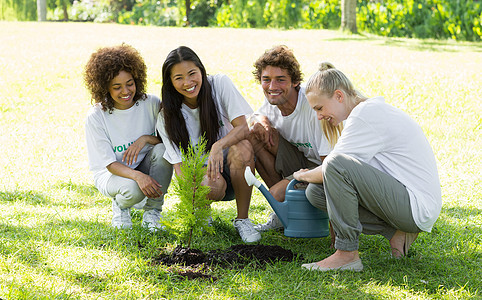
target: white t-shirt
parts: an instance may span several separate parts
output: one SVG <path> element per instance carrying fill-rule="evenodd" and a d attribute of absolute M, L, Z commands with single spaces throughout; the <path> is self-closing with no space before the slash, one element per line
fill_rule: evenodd
<path fill-rule="evenodd" d="M 384 97 L 375 97 L 367 100 L 357 105 L 348 117 L 341 135 L 331 154 L 342 153 L 364 162 L 393 177 L 405 186 L 409 194 L 412 213 L 415 222 L 421 230 L 430 232 L 441 210 L 441 191 L 436 162 L 432 149 L 421 128 L 410 116 L 401 110 L 385 103 Z"/>
<path fill-rule="evenodd" d="M 209 75 L 208 80 L 211 85 L 213 97 L 215 102 L 221 127 L 218 136 L 218 140 L 227 135 L 233 128 L 231 121 L 241 116 L 250 115 L 253 111 L 252 109 L 236 88 L 232 81 L 225 74 Z M 180 109 L 185 120 L 190 139 L 191 145 L 197 145 L 198 140 L 201 135 L 201 128 L 199 116 L 199 108 L 192 109 L 183 103 Z M 164 124 L 164 118 L 162 112 L 159 115 L 156 127 L 166 147 L 164 158 L 172 164 L 174 164 L 182 162 L 182 157 L 178 145 L 173 145 L 167 134 Z"/>
<path fill-rule="evenodd" d="M 298 93 L 298 97 L 295 110 L 289 116 L 283 116 L 277 106 L 269 103 L 266 98 L 262 106 L 257 110 L 257 114 L 263 115 L 267 117 L 273 126 L 288 142 L 297 147 L 299 151 L 304 153 L 305 157 L 316 164 L 321 164 L 320 156 L 325 156 L 329 154 L 332 149 L 321 128 L 320 122 L 317 118 L 316 113 L 310 106 L 307 100 L 304 87 L 301 87 Z"/>
<path fill-rule="evenodd" d="M 89 168 L 93 173 L 95 185 L 102 194 L 107 195 L 106 186 L 109 179 L 112 175 L 105 167 L 114 162 L 119 162 L 125 165 L 122 161 L 122 157 L 126 149 L 141 136 L 146 135 L 155 135 L 155 127 L 160 106 L 160 99 L 156 96 L 148 94 L 146 100 L 140 99 L 130 108 L 125 110 L 113 109 L 112 114 L 107 111 L 103 111 L 99 103 L 95 104 L 90 110 L 87 117 L 85 125 L 87 146 L 89 162 Z M 141 151 L 138 156 L 137 161 L 127 167 L 135 169 L 140 163 L 153 146 L 148 143 Z"/>

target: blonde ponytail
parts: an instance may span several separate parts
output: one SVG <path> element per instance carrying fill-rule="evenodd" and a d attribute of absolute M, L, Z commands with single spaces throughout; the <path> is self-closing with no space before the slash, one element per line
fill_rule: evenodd
<path fill-rule="evenodd" d="M 319 66 L 318 70 L 321 71 L 325 71 L 331 69 L 336 69 L 334 65 L 332 63 L 328 62 L 321 62 L 319 65 Z"/>

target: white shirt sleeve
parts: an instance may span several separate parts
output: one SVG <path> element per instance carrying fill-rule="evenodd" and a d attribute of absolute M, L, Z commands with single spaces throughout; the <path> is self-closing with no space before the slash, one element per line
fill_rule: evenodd
<path fill-rule="evenodd" d="M 94 114 L 94 109 L 93 107 L 86 120 L 85 128 L 86 134 L 86 140 L 89 163 L 89 169 L 94 173 L 98 172 L 106 167 L 110 164 L 116 161 L 116 157 L 113 148 L 112 144 L 105 130 L 105 126 L 102 122 L 101 118 L 99 118 L 100 114 Z"/>

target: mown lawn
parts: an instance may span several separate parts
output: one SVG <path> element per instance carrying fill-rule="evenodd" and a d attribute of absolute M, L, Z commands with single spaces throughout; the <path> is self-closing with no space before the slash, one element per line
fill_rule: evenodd
<path fill-rule="evenodd" d="M 346 35 L 336 31 L 316 30 L 255 30 L 200 28 L 165 28 L 81 23 L 20 23 L 0 22 L 0 165 L 0 299 L 457 299 L 482 299 L 482 192 L 481 177 L 482 155 L 482 83 L 480 73 L 482 69 L 482 44 L 381 38 L 372 36 Z M 110 201 L 95 190 L 88 168 L 84 134 L 84 119 L 91 103 L 82 80 L 82 68 L 90 55 L 97 47 L 122 43 L 132 44 L 142 53 L 148 66 L 149 92 L 160 95 L 161 66 L 169 51 L 180 45 L 190 46 L 199 54 L 209 73 L 228 74 L 255 110 L 262 103 L 262 92 L 252 77 L 253 63 L 263 51 L 279 43 L 293 48 L 307 79 L 316 69 L 319 61 L 329 61 L 348 75 L 359 89 L 369 96 L 384 95 L 387 101 L 411 114 L 423 127 L 437 157 L 443 195 L 443 210 L 432 232 L 422 234 L 414 244 L 409 258 L 398 260 L 391 259 L 387 241 L 380 237 L 361 236 L 360 253 L 366 269 L 361 273 L 335 272 L 321 274 L 300 270 L 301 263 L 319 260 L 330 255 L 329 238 L 313 239 L 294 239 L 277 232 L 263 234 L 262 244 L 282 246 L 300 255 L 292 263 L 278 262 L 259 269 L 252 264 L 239 269 L 212 269 L 217 280 L 184 280 L 165 267 L 152 265 L 150 261 L 162 251 L 174 248 L 179 241 L 171 233 L 151 234 L 140 227 L 142 213 L 134 212 L 134 230 L 116 231 L 110 227 L 111 212 Z M 230 222 L 235 215 L 235 202 L 213 204 L 216 235 L 195 238 L 194 246 L 203 250 L 226 248 L 241 241 Z M 269 204 L 255 191 L 249 216 L 256 222 L 264 222 L 270 211 Z M 174 221 L 172 206 L 178 199 L 167 197 L 164 214 L 166 219 Z"/>

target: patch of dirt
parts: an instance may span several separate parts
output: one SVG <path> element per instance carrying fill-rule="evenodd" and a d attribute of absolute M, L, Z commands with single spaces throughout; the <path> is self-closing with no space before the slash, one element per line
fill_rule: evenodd
<path fill-rule="evenodd" d="M 259 267 L 278 261 L 283 261 L 292 262 L 295 256 L 292 252 L 279 246 L 261 245 L 252 245 L 241 244 L 234 245 L 224 250 L 212 250 L 205 253 L 198 249 L 185 248 L 181 246 L 177 246 L 171 254 L 162 254 L 153 260 L 153 264 L 162 264 L 168 266 L 178 266 L 178 268 L 170 268 L 170 270 L 187 279 L 204 278 L 216 279 L 215 277 L 206 273 L 211 266 L 217 266 L 225 268 L 234 268 L 241 269 L 248 265 L 255 265 Z"/>

